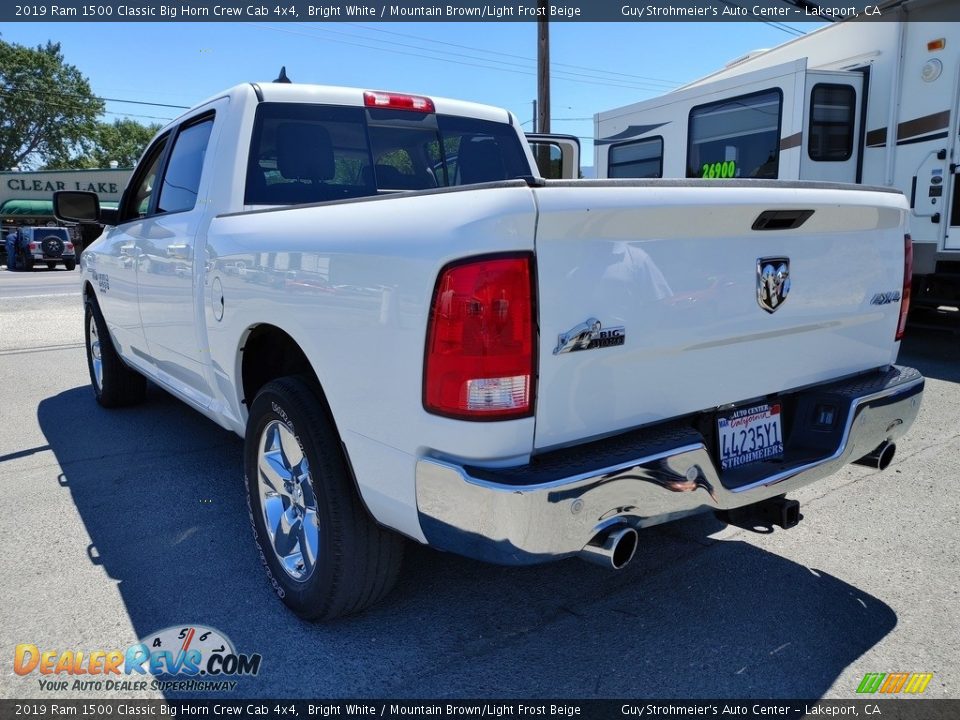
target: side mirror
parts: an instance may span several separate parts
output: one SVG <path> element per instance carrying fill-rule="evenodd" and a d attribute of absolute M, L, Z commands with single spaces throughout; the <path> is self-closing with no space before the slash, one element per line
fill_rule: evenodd
<path fill-rule="evenodd" d="M 578 137 L 568 135 L 527 133 L 526 137 L 531 147 L 541 177 L 548 179 L 578 179 L 580 175 L 580 146 Z"/>
<path fill-rule="evenodd" d="M 54 214 L 57 219 L 64 222 L 86 224 L 95 224 L 100 222 L 100 207 L 98 194 L 92 192 L 78 191 L 56 191 L 53 195 Z"/>

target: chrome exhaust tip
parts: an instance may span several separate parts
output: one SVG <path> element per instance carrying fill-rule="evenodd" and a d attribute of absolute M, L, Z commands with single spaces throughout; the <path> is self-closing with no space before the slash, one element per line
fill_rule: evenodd
<path fill-rule="evenodd" d="M 896 452 L 896 445 L 890 441 L 885 441 L 869 454 L 853 462 L 857 464 L 880 470 L 884 470 L 891 464 Z"/>
<path fill-rule="evenodd" d="M 599 535 L 580 551 L 579 557 L 585 560 L 613 570 L 623 569 L 634 557 L 638 542 L 638 533 L 632 527 L 620 527 L 612 530 L 605 534 Z"/>

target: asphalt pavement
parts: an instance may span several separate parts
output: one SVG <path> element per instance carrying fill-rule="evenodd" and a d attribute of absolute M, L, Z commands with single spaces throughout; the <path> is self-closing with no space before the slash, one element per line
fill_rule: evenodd
<path fill-rule="evenodd" d="M 94 403 L 83 352 L 82 318 L 76 272 L 0 273 L 0 609 L 0 697 L 157 697 L 160 692 L 42 691 L 36 674 L 20 678 L 13 670 L 14 647 L 23 642 L 58 651 L 119 649 L 168 626 L 201 624 L 222 630 L 241 652 L 263 655 L 260 675 L 242 680 L 235 697 L 468 697 L 847 698 L 867 672 L 933 672 L 926 696 L 960 698 L 960 535 L 957 469 L 960 443 L 960 339 L 946 332 L 911 331 L 899 359 L 927 375 L 927 390 L 919 419 L 885 473 L 854 465 L 798 493 L 804 520 L 790 531 L 752 532 L 704 516 L 644 531 L 636 561 L 618 574 L 575 560 L 526 569 L 495 567 L 411 546 L 400 583 L 387 600 L 361 616 L 321 625 L 301 622 L 279 603 L 266 582 L 251 539 L 241 477 L 241 441 L 153 386 L 144 405 L 114 412 Z"/>
<path fill-rule="evenodd" d="M 3 264 L 0 268 L 0 298 L 45 296 L 74 294 L 79 296 L 80 290 L 80 274 L 78 270 L 68 271 L 62 266 L 58 266 L 53 269 L 47 269 L 43 266 L 31 272 L 10 272 Z"/>

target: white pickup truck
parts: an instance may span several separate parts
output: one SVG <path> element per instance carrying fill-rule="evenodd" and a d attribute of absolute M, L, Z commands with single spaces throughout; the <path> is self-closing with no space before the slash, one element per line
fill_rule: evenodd
<path fill-rule="evenodd" d="M 101 209 L 93 194 L 62 192 L 54 200 L 61 220 L 105 225 L 104 233 L 81 256 L 87 356 L 96 400 L 107 408 L 139 402 L 149 379 L 245 440 L 245 481 L 254 539 L 273 589 L 304 618 L 329 618 L 361 610 L 385 595 L 397 577 L 405 538 L 496 563 L 525 564 L 578 555 L 620 569 L 632 558 L 642 528 L 703 511 L 775 508 L 784 527 L 797 522 L 797 506 L 783 496 L 856 460 L 884 469 L 918 412 L 924 380 L 915 370 L 895 365 L 908 307 L 911 247 L 904 222 L 909 208 L 900 193 L 856 186 L 756 181 L 543 181 L 515 117 L 503 109 L 444 99 L 346 88 L 270 83 L 235 86 L 187 112 L 156 135 L 136 169 L 118 210 Z"/>

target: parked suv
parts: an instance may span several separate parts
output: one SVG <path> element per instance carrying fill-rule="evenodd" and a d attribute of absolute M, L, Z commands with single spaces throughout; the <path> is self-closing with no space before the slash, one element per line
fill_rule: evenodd
<path fill-rule="evenodd" d="M 67 228 L 59 227 L 22 227 L 17 230 L 16 248 L 13 260 L 8 258 L 8 268 L 32 270 L 37 263 L 45 263 L 49 269 L 54 269 L 57 264 L 63 264 L 66 270 L 71 271 L 75 269 L 77 261 L 76 251 Z"/>

